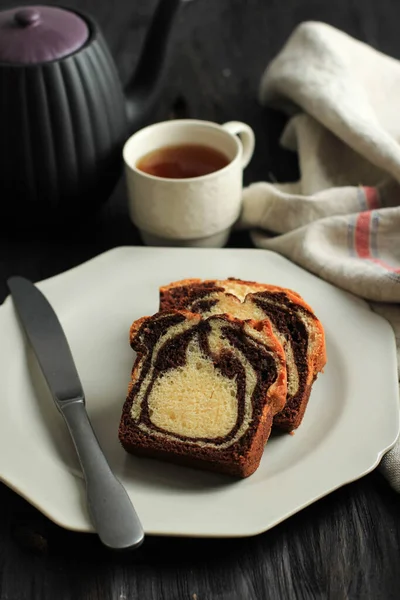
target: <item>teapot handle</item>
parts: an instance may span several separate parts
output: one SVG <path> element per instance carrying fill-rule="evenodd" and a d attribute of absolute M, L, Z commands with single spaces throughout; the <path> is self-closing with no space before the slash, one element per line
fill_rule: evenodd
<path fill-rule="evenodd" d="M 250 126 L 242 122 L 238 121 L 233 121 L 225 123 L 221 127 L 233 135 L 238 135 L 242 146 L 242 168 L 244 169 L 248 164 L 253 156 L 255 144 L 255 137 L 254 132 Z"/>
<path fill-rule="evenodd" d="M 126 100 L 126 109 L 129 127 L 132 133 L 144 125 L 155 103 L 156 98 L 159 91 L 164 73 L 164 67 L 168 53 L 170 34 L 177 14 L 183 5 L 191 0 L 158 0 L 144 43 L 137 67 L 130 79 L 125 90 Z"/>

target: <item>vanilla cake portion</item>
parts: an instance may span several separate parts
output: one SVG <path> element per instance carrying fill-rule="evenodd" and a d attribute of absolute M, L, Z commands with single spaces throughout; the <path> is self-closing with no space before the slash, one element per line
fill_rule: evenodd
<path fill-rule="evenodd" d="M 224 315 L 206 317 L 186 311 L 166 311 L 137 320 L 131 327 L 131 344 L 137 355 L 119 428 L 119 439 L 128 452 L 159 458 L 243 477 L 250 475 L 258 467 L 264 447 L 270 433 L 273 416 L 284 407 L 287 389 L 285 355 L 268 322 L 244 321 Z"/>
<path fill-rule="evenodd" d="M 288 391 L 285 406 L 281 412 L 274 417 L 273 425 L 282 430 L 291 431 L 299 426 L 304 415 L 313 383 L 326 362 L 325 337 L 323 327 L 310 307 L 297 292 L 281 287 L 230 278 L 226 280 L 207 280 L 191 279 L 175 282 L 160 288 L 160 310 L 184 309 L 199 313 L 206 317 L 216 314 L 228 314 L 241 319 L 263 320 L 267 319 L 285 351 L 287 366 Z"/>

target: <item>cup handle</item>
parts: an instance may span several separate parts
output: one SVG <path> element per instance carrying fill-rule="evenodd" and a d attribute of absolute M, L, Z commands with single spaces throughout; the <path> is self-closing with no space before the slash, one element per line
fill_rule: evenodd
<path fill-rule="evenodd" d="M 233 121 L 225 123 L 221 127 L 233 135 L 238 135 L 240 139 L 242 146 L 243 150 L 242 157 L 242 167 L 243 169 L 247 166 L 251 159 L 254 151 L 255 143 L 255 136 L 253 131 L 251 127 L 243 122 L 237 121 Z"/>

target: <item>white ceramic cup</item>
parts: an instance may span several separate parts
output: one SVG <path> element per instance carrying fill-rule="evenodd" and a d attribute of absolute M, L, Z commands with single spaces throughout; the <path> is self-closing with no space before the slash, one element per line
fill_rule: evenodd
<path fill-rule="evenodd" d="M 129 138 L 123 147 L 123 154 L 129 202 L 130 217 L 139 230 L 144 243 L 148 245 L 221 247 L 225 245 L 232 226 L 238 218 L 241 207 L 243 169 L 249 162 L 253 154 L 255 141 L 253 130 L 247 125 L 240 122 L 229 122 L 222 125 L 206 121 L 185 119 L 161 122 L 142 129 Z M 226 155 L 230 162 L 227 166 L 208 175 L 184 179 L 173 179 L 154 176 L 139 170 L 136 166 L 139 159 L 148 153 L 162 147 L 189 143 L 210 146 Z"/>

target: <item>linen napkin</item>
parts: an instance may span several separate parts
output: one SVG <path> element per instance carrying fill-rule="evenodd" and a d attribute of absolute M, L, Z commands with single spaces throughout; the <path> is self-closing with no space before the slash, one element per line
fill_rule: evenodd
<path fill-rule="evenodd" d="M 371 308 L 389 320 L 396 335 L 399 371 L 400 363 L 400 62 L 379 52 L 324 23 L 306 22 L 297 27 L 278 55 L 267 68 L 262 78 L 260 90 L 261 102 L 286 112 L 290 117 L 281 139 L 281 145 L 298 153 L 300 172 L 300 181 L 285 183 L 256 182 L 244 190 L 243 206 L 239 227 L 252 229 L 252 239 L 256 246 L 276 251 L 324 279 L 369 301 Z M 382 458 L 380 469 L 394 489 L 400 493 L 400 442 Z"/>

